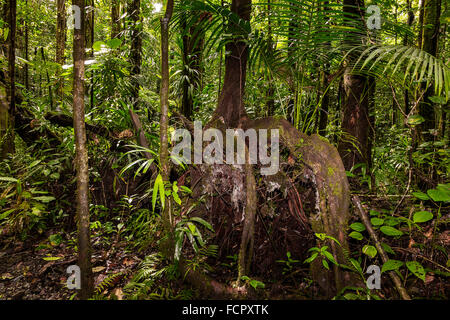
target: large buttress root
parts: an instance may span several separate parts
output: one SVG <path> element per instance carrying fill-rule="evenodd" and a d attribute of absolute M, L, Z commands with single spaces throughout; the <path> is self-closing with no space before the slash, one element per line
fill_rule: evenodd
<path fill-rule="evenodd" d="M 276 260 L 283 258 L 288 250 L 302 261 L 307 257 L 307 249 L 314 245 L 314 233 L 324 233 L 337 239 L 340 245 L 333 242 L 327 243 L 336 261 L 347 265 L 346 256 L 348 245 L 346 236 L 349 201 L 349 186 L 342 162 L 336 149 L 324 139 L 317 135 L 308 136 L 300 132 L 285 120 L 270 117 L 256 120 L 245 120 L 239 125 L 243 129 L 278 129 L 280 140 L 280 156 L 285 157 L 285 153 L 281 148 L 289 153 L 289 166 L 286 161 L 282 161 L 279 172 L 270 176 L 258 176 L 259 170 L 252 169 L 252 165 L 211 165 L 205 164 L 192 167 L 190 185 L 193 192 L 193 200 L 205 198 L 190 214 L 202 216 L 213 224 L 215 232 L 213 241 L 219 245 L 219 258 L 238 253 L 239 276 L 250 274 L 255 275 L 276 277 L 277 266 Z M 348 273 L 336 267 L 331 270 L 325 270 L 319 258 L 311 264 L 311 276 L 330 297 L 345 286 L 354 284 Z M 223 123 L 215 121 L 207 126 L 224 130 Z"/>
<path fill-rule="evenodd" d="M 281 144 L 288 148 L 292 156 L 304 164 L 303 173 L 316 187 L 316 213 L 308 217 L 312 230 L 317 233 L 324 233 L 337 239 L 341 246 L 332 241 L 329 242 L 333 255 L 338 263 L 347 264 L 346 254 L 348 247 L 346 232 L 348 227 L 350 192 L 344 166 L 336 148 L 329 143 L 326 139 L 316 134 L 308 136 L 298 131 L 287 120 L 270 117 L 244 123 L 246 128 L 262 129 L 280 129 Z M 334 289 L 338 291 L 353 282 L 350 274 L 335 266 L 333 273 L 325 269 L 320 260 L 316 259 L 311 266 L 312 276 L 320 285 L 324 289 L 331 295 Z M 333 276 L 335 288 L 331 287 Z"/>

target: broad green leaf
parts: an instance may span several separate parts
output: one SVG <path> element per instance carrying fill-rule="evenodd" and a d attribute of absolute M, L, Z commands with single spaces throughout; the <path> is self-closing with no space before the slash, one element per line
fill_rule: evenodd
<path fill-rule="evenodd" d="M 427 211 L 421 211 L 414 213 L 413 220 L 416 223 L 420 223 L 428 221 L 432 219 L 433 219 L 433 214 Z"/>
<path fill-rule="evenodd" d="M 387 252 L 391 254 L 394 254 L 395 256 L 395 253 L 389 245 L 385 243 L 381 243 L 382 248 Z"/>
<path fill-rule="evenodd" d="M 362 223 L 357 222 L 350 224 L 350 228 L 356 231 L 361 232 L 367 229 L 365 227 Z"/>
<path fill-rule="evenodd" d="M 92 46 L 92 48 L 96 51 L 100 51 L 102 46 L 103 45 L 104 45 L 106 44 L 102 41 L 96 41 Z"/>
<path fill-rule="evenodd" d="M 417 114 L 410 116 L 407 121 L 408 124 L 413 125 L 413 126 L 418 125 L 424 122 L 426 120 L 420 115 Z"/>
<path fill-rule="evenodd" d="M 362 273 L 362 269 L 359 262 L 356 260 L 352 258 L 349 259 L 349 260 L 355 269 L 360 273 Z"/>
<path fill-rule="evenodd" d="M 380 229 L 380 231 L 384 233 L 385 235 L 392 236 L 399 236 L 403 235 L 403 232 L 397 229 L 390 226 L 382 226 Z"/>
<path fill-rule="evenodd" d="M 415 261 L 407 261 L 406 264 L 407 268 L 416 276 L 420 279 L 424 281 L 425 281 L 425 277 L 426 273 L 423 267 L 419 262 Z"/>
<path fill-rule="evenodd" d="M 179 205 L 183 204 L 182 203 L 181 200 L 178 195 L 177 193 L 173 192 L 172 195 L 175 202 Z"/>
<path fill-rule="evenodd" d="M 361 240 L 363 239 L 363 235 L 361 233 L 354 231 L 350 233 L 349 236 L 349 237 L 353 238 L 357 240 Z"/>
<path fill-rule="evenodd" d="M 446 193 L 443 189 L 431 189 L 427 191 L 427 193 L 433 201 L 438 202 L 449 202 L 450 200 L 450 193 Z"/>
<path fill-rule="evenodd" d="M 214 230 L 211 224 L 209 223 L 203 219 L 199 217 L 193 217 L 189 219 L 192 221 L 194 221 L 199 223 L 211 231 L 214 232 Z"/>
<path fill-rule="evenodd" d="M 384 221 L 384 219 L 378 218 L 371 218 L 371 221 L 372 225 L 377 226 L 383 225 Z"/>
<path fill-rule="evenodd" d="M 374 246 L 370 245 L 366 245 L 362 248 L 362 252 L 372 258 L 374 258 L 375 257 L 377 253 L 377 249 Z"/>
<path fill-rule="evenodd" d="M 395 270 L 400 268 L 404 263 L 401 261 L 390 259 L 383 264 L 381 272 L 383 273 L 384 272 Z"/>
<path fill-rule="evenodd" d="M 260 288 L 265 288 L 265 284 L 263 282 L 256 280 L 252 279 L 254 280 L 250 280 L 249 284 L 255 289 Z"/>
<path fill-rule="evenodd" d="M 41 162 L 41 160 L 36 160 L 32 162 L 28 167 L 29 169 L 33 167 Z"/>
<path fill-rule="evenodd" d="M 159 189 L 159 184 L 163 183 L 162 181 L 162 177 L 159 173 L 157 177 L 155 180 L 153 188 L 152 197 L 152 207 L 154 212 L 156 204 L 156 203 L 158 191 Z"/>
<path fill-rule="evenodd" d="M 348 300 L 359 300 L 360 298 L 359 296 L 353 293 L 346 293 L 344 296 L 345 299 Z"/>
<path fill-rule="evenodd" d="M 337 263 L 333 256 L 330 252 L 326 251 L 324 251 L 321 253 L 333 263 L 337 265 Z"/>
<path fill-rule="evenodd" d="M 322 261 L 323 266 L 328 270 L 329 270 L 329 266 L 328 262 L 324 259 Z"/>
<path fill-rule="evenodd" d="M 15 211 L 17 209 L 10 209 L 6 211 L 1 214 L 0 215 L 0 220 L 1 220 L 5 219 L 8 215 Z"/>
<path fill-rule="evenodd" d="M 119 47 L 122 43 L 122 41 L 120 39 L 116 38 L 112 39 L 111 39 L 107 41 L 107 45 L 112 49 L 115 49 Z"/>
<path fill-rule="evenodd" d="M 391 226 L 395 226 L 399 224 L 400 222 L 398 218 L 394 217 L 387 217 L 386 219 L 385 217 L 384 225 Z"/>
<path fill-rule="evenodd" d="M 164 209 L 165 205 L 165 195 L 164 182 L 161 176 L 160 182 L 158 184 L 159 190 L 159 194 L 162 208 Z"/>
<path fill-rule="evenodd" d="M 315 260 L 315 259 L 318 255 L 318 253 L 316 252 L 314 253 L 308 258 L 303 262 L 306 263 L 310 263 Z"/>
<path fill-rule="evenodd" d="M 420 192 L 412 192 L 413 195 L 417 198 L 421 200 L 430 200 L 429 196 L 428 195 L 424 193 L 419 191 Z"/>

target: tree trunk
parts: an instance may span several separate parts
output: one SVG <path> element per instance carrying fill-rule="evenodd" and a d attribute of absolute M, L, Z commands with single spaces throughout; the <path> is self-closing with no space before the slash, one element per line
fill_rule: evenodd
<path fill-rule="evenodd" d="M 160 123 L 160 157 L 161 175 L 164 182 L 169 181 L 169 162 L 168 139 L 168 123 L 169 95 L 169 23 L 172 16 L 174 3 L 173 0 L 169 0 L 167 4 L 165 15 L 160 21 L 161 27 L 161 83 L 160 106 L 161 110 Z M 170 200 L 168 199 L 162 215 L 162 222 L 165 233 L 168 237 L 168 240 L 163 242 L 162 247 L 163 252 L 168 256 L 172 256 L 173 242 L 172 222 L 170 215 Z"/>
<path fill-rule="evenodd" d="M 85 5 L 84 0 L 73 0 L 73 5 L 77 5 L 80 9 L 81 17 L 81 25 L 79 29 L 74 28 L 73 51 L 74 70 L 73 89 L 73 112 L 75 141 L 76 157 L 75 162 L 77 174 L 77 191 L 76 195 L 78 228 L 78 262 L 81 272 L 81 284 L 80 299 L 86 299 L 90 298 L 93 292 L 93 283 L 91 261 L 90 227 L 89 218 L 89 185 L 88 162 L 88 153 L 86 139 L 84 94 L 84 83 L 85 69 L 84 65 L 85 53 Z"/>
<path fill-rule="evenodd" d="M 269 116 L 273 116 L 275 112 L 275 100 L 273 96 L 275 92 L 275 90 L 272 78 L 272 74 L 269 70 L 268 74 L 268 78 L 267 101 L 267 115 Z M 272 31 L 271 10 L 271 1 L 269 0 L 267 2 L 267 17 L 268 31 L 268 35 L 267 44 L 269 52 L 270 57 L 272 53 L 274 48 L 273 47 Z"/>
<path fill-rule="evenodd" d="M 94 51 L 93 46 L 95 39 L 94 40 L 95 26 L 95 4 L 94 0 L 87 0 L 87 11 L 86 13 L 87 17 L 86 22 L 87 22 L 86 33 L 86 48 L 89 48 L 88 56 L 91 60 L 94 56 Z M 89 106 L 91 111 L 94 107 L 94 70 L 91 70 L 89 77 L 90 79 L 90 84 L 89 88 L 90 96 L 90 102 Z"/>
<path fill-rule="evenodd" d="M 137 77 L 141 71 L 141 64 L 142 40 L 141 36 L 142 26 L 140 19 L 140 0 L 130 0 L 128 4 L 128 14 L 130 19 L 131 27 L 131 32 L 130 39 L 131 43 L 130 54 L 131 70 L 130 74 L 132 78 L 131 84 L 132 86 L 131 90 L 133 102 L 135 106 L 139 97 L 139 81 L 137 81 Z"/>
<path fill-rule="evenodd" d="M 407 0 L 408 18 L 407 23 L 409 27 L 411 27 L 415 17 L 412 8 L 411 1 L 413 0 Z M 410 104 L 409 95 L 409 90 L 405 89 L 403 94 L 404 98 L 403 97 L 404 103 L 404 108 L 405 114 L 408 114 L 410 109 L 409 104 Z M 405 34 L 403 41 L 403 45 L 407 46 L 408 44 L 409 46 L 410 41 L 408 38 L 408 34 Z M 401 117 L 400 111 L 399 113 L 398 110 L 394 112 L 398 113 L 398 117 Z M 400 122 L 403 123 L 403 121 Z"/>
<path fill-rule="evenodd" d="M 424 9 L 422 41 L 422 50 L 436 57 L 438 52 L 438 45 L 440 24 L 441 0 L 424 0 Z M 432 140 L 432 136 L 430 137 L 427 131 L 436 127 L 435 112 L 433 104 L 428 98 L 433 95 L 434 90 L 433 86 L 426 88 L 425 85 L 421 88 L 426 91 L 419 106 L 419 113 L 425 120 L 420 126 L 420 130 L 423 135 L 423 138 L 428 141 Z"/>
<path fill-rule="evenodd" d="M 229 25 L 229 32 L 236 36 L 234 40 L 226 43 L 226 52 L 229 52 L 225 59 L 225 73 L 223 86 L 218 105 L 214 113 L 213 118 L 222 118 L 226 126 L 231 127 L 237 127 L 242 120 L 248 119 L 244 106 L 243 98 L 245 85 L 246 71 L 248 55 L 248 46 L 245 41 L 248 36 L 247 31 L 243 30 L 237 26 Z M 236 14 L 242 19 L 249 21 L 251 12 L 251 0 L 233 0 L 231 7 L 231 11 Z"/>
<path fill-rule="evenodd" d="M 8 153 L 14 153 L 15 149 L 14 138 L 15 99 L 15 45 L 16 23 L 16 0 L 8 0 L 3 5 L 3 19 L 6 23 L 9 30 L 8 36 L 5 42 L 2 43 L 2 51 L 7 57 L 8 65 L 8 69 L 5 75 L 5 88 L 0 88 L 0 159 L 2 159 L 6 157 Z"/>
<path fill-rule="evenodd" d="M 326 133 L 326 129 L 328 121 L 328 117 L 330 97 L 329 90 L 328 85 L 329 87 L 329 80 L 330 70 L 329 72 L 330 67 L 328 63 L 325 63 L 323 70 L 321 74 L 320 86 L 322 91 L 322 100 L 320 108 L 318 133 L 324 137 Z M 327 12 L 329 9 L 329 2 L 325 1 L 323 5 L 323 11 Z M 326 48 L 329 49 L 331 48 L 331 45 L 328 41 L 326 44 Z M 329 21 L 329 17 L 325 17 L 325 24 L 327 25 Z"/>
<path fill-rule="evenodd" d="M 201 84 L 203 70 L 202 69 L 202 54 L 204 42 L 204 34 L 201 29 L 197 29 L 197 25 L 206 17 L 204 16 L 200 17 L 198 22 L 192 26 L 189 30 L 186 30 L 187 16 L 185 15 L 190 13 L 187 12 L 183 14 L 182 28 L 185 33 L 183 37 L 183 60 L 185 80 L 183 81 L 182 104 L 182 113 L 187 119 L 191 120 L 193 112 L 193 96 L 195 91 L 197 91 Z"/>
<path fill-rule="evenodd" d="M 297 67 L 297 62 L 290 60 L 292 54 L 295 50 L 295 38 L 294 31 L 298 29 L 298 24 L 296 20 L 292 18 L 289 22 L 288 35 L 288 46 L 287 53 L 289 61 L 293 67 L 291 67 L 292 75 L 291 80 L 289 84 L 289 89 L 291 96 L 288 102 L 287 111 L 287 119 L 290 123 L 294 124 L 295 120 L 295 113 L 297 102 L 297 83 L 296 76 L 298 65 Z M 289 4 L 292 9 L 295 10 L 296 2 L 290 2 Z"/>
<path fill-rule="evenodd" d="M 120 16 L 120 0 L 111 0 L 111 39 L 118 37 L 118 36 L 120 32 L 120 24 L 119 20 Z"/>
<path fill-rule="evenodd" d="M 40 48 L 41 53 L 41 57 L 44 63 L 44 64 L 46 71 L 47 82 L 49 99 L 50 109 L 53 110 L 53 102 L 52 87 L 50 83 L 50 78 L 47 65 L 46 58 L 44 50 L 44 46 Z"/>
<path fill-rule="evenodd" d="M 25 25 L 25 59 L 28 63 L 29 56 L 28 49 L 29 41 L 29 37 L 28 18 L 29 20 L 28 11 L 28 0 L 26 0 L 25 3 L 26 10 Z M 29 90 L 29 66 L 27 62 L 24 67 L 25 81 L 24 80 L 26 90 Z"/>
<path fill-rule="evenodd" d="M 370 155 L 368 143 L 370 123 L 369 118 L 369 89 L 367 76 L 361 75 L 357 75 L 352 72 L 353 67 L 352 65 L 357 57 L 356 55 L 349 55 L 344 73 L 344 79 L 343 83 L 344 95 L 343 108 L 342 112 L 343 116 L 341 127 L 343 134 L 338 145 L 338 149 L 343 161 L 345 169 L 350 170 L 356 163 L 364 163 L 368 164 Z M 354 15 L 363 16 L 362 8 L 365 6 L 362 0 L 344 0 L 344 15 L 355 25 L 361 25 L 363 21 L 356 21 Z M 348 49 L 352 46 L 362 42 L 357 34 L 350 34 L 346 42 Z"/>
<path fill-rule="evenodd" d="M 56 38 L 56 63 L 60 65 L 60 66 L 64 65 L 65 61 L 64 53 L 65 49 L 66 25 L 65 0 L 57 0 L 57 15 Z M 62 100 L 63 94 L 64 78 L 59 76 L 60 72 L 58 68 L 58 81 L 56 91 L 57 89 L 56 95 L 58 99 Z"/>

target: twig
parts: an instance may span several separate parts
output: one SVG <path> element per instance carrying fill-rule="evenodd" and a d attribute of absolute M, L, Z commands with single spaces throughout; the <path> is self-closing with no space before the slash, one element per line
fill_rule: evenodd
<path fill-rule="evenodd" d="M 376 248 L 380 254 L 383 263 L 386 263 L 389 259 L 387 255 L 383 249 L 379 240 L 378 239 L 377 235 L 372 227 L 372 226 L 366 213 L 361 204 L 359 197 L 354 195 L 352 198 L 353 203 L 357 209 L 362 221 L 366 227 L 370 236 L 375 243 Z M 411 300 L 411 298 L 408 294 L 406 290 L 401 283 L 400 279 L 394 271 L 389 271 L 389 275 L 394 283 L 399 293 L 403 300 Z"/>
<path fill-rule="evenodd" d="M 410 253 L 416 255 L 421 258 L 435 265 L 450 273 L 450 269 L 449 269 L 438 263 L 425 256 L 418 253 L 412 251 L 408 249 L 399 247 L 393 247 L 392 249 L 399 251 L 402 251 Z"/>

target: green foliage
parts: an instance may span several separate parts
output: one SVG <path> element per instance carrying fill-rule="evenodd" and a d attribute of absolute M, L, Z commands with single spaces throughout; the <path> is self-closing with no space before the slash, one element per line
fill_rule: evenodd
<path fill-rule="evenodd" d="M 282 273 L 284 274 L 288 274 L 292 272 L 294 268 L 294 264 L 299 262 L 301 261 L 293 259 L 291 258 L 291 254 L 288 250 L 287 254 L 286 252 L 287 260 L 284 260 L 280 259 L 275 261 L 278 263 L 284 264 Z"/>
<path fill-rule="evenodd" d="M 255 290 L 261 288 L 259 289 L 263 289 L 265 288 L 265 284 L 262 282 L 258 280 L 249 278 L 248 276 L 242 276 L 241 279 L 242 280 L 246 282 L 249 285 L 255 289 Z"/>

